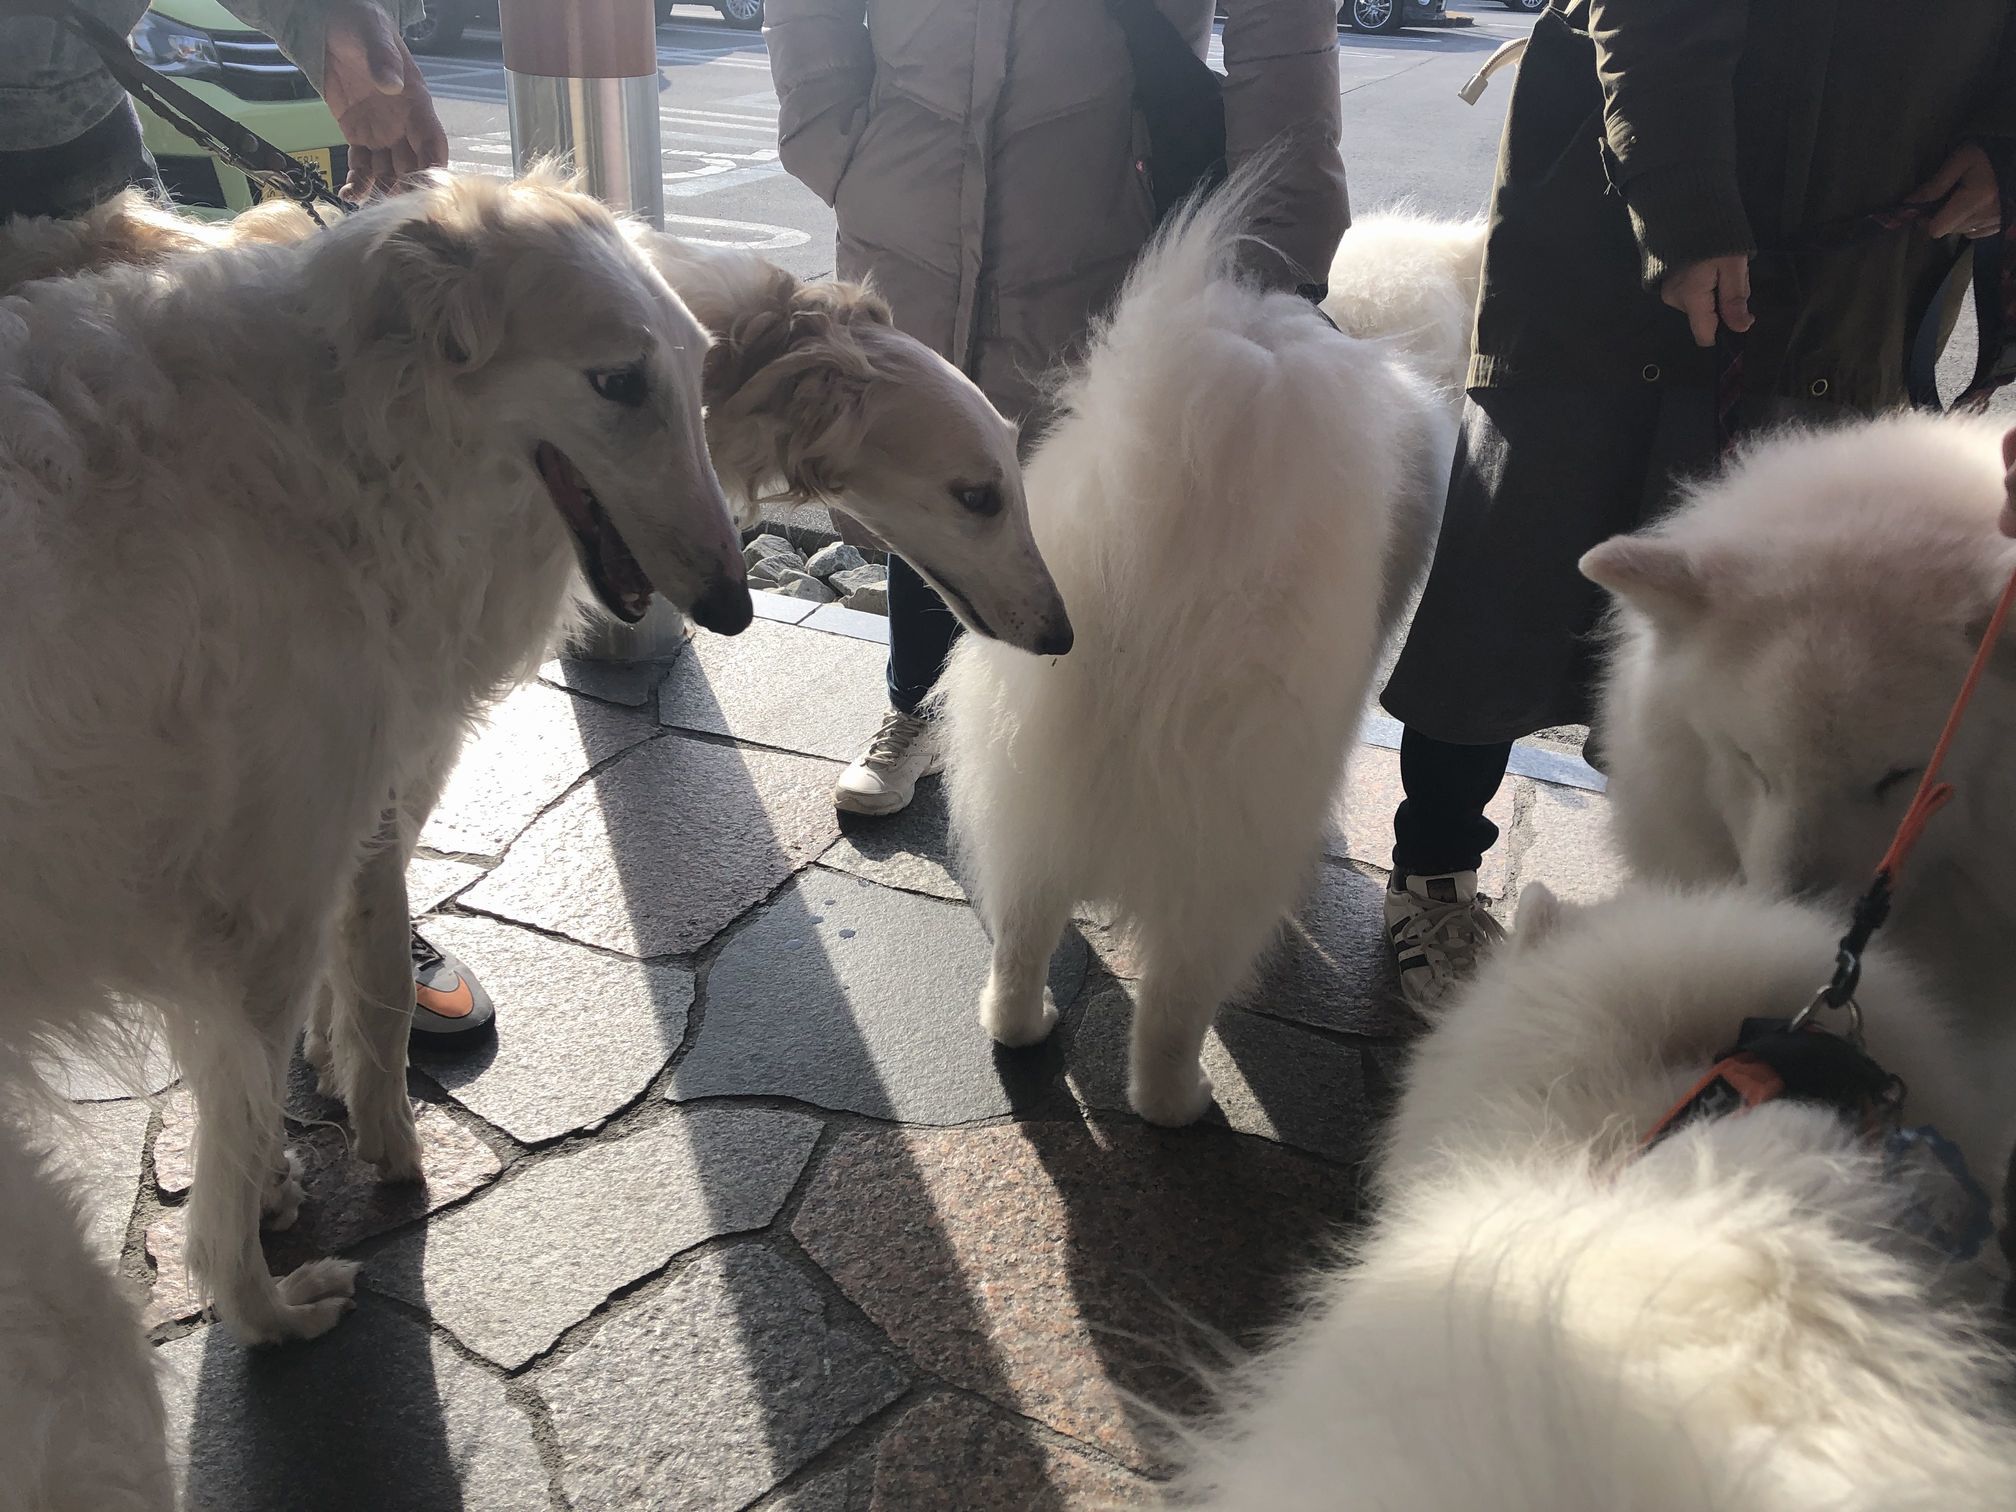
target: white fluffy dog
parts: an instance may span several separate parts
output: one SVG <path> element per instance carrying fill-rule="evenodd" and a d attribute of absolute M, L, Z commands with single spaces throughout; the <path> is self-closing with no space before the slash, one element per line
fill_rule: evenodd
<path fill-rule="evenodd" d="M 1529 887 L 1511 946 L 1493 954 L 1417 1051 L 1380 1175 L 1382 1210 L 1350 1267 L 1322 1277 L 1305 1318 L 1238 1381 L 1226 1419 L 1199 1437 L 1171 1502 L 1215 1512 L 1624 1512 L 1984 1512 L 2016 1505 L 2016 1431 L 2004 1396 L 2011 1361 L 1987 1345 L 1976 1315 L 1944 1297 L 1954 1277 L 1903 1226 L 1918 1192 L 1831 1109 L 1787 1101 L 1682 1128 L 1640 1155 L 1638 1144 L 1733 1041 L 1745 1016 L 1789 1016 L 1828 974 L 1839 926 L 1831 913 L 1735 892 L 1688 895 L 1643 886 L 1588 910 L 1569 910 Z M 1907 1083 L 1906 1123 L 1936 1123 L 1978 1163 L 2002 1148 L 1993 1080 L 1969 1055 L 1898 958 L 1879 945 L 1868 957 L 1862 994 L 1871 1053 Z"/>
<path fill-rule="evenodd" d="M 1995 600 L 2016 562 L 2016 546 L 1996 529 L 2004 489 L 1997 423 L 1903 415 L 1871 424 L 1764 439 L 1652 530 L 1610 541 L 1584 557 L 1583 571 L 1617 597 L 1616 638 L 1601 715 L 1616 830 L 1627 858 L 1639 873 L 1684 882 L 1737 877 L 1778 892 L 1838 895 L 1842 900 L 1865 887 L 1913 793 Z M 2008 881 L 2016 820 L 2016 641 L 2003 643 L 1944 771 L 1957 795 L 1931 824 L 1900 881 L 1891 930 L 1935 977 L 1948 1000 L 1988 1027 L 2008 1026 L 2016 967 L 2016 896 Z"/>
<path fill-rule="evenodd" d="M 469 720 L 535 666 L 590 585 L 612 614 L 639 617 L 654 586 L 708 627 L 734 633 L 751 619 L 737 537 L 704 449 L 699 392 L 705 334 L 599 205 L 549 185 L 443 179 L 289 246 L 238 244 L 163 264 L 29 284 L 0 311 L 0 709 L 0 1059 L 102 1035 L 121 996 L 158 1007 L 200 1110 L 190 1221 L 191 1267 L 234 1329 L 255 1342 L 315 1336 L 348 1308 L 354 1265 L 317 1261 L 276 1282 L 259 1252 L 259 1217 L 299 1198 L 281 1148 L 281 1075 L 318 988 L 333 984 L 323 1028 L 359 1155 L 396 1180 L 420 1174 L 412 1113 L 399 1078 L 411 999 L 403 863 Z"/>
<path fill-rule="evenodd" d="M 1323 309 L 1346 335 L 1385 340 L 1453 405 L 1460 404 L 1472 351 L 1486 230 L 1483 220 L 1441 221 L 1396 208 L 1356 218 L 1334 257 Z"/>
<path fill-rule="evenodd" d="M 1028 1045 L 1047 1035 L 1057 1015 L 1043 988 L 1048 960 L 1075 903 L 1103 903 L 1134 933 L 1144 961 L 1133 1032 L 1131 1103 L 1147 1119 L 1169 1125 L 1193 1121 L 1212 1101 L 1198 1053 L 1220 1001 L 1236 988 L 1306 884 L 1392 606 L 1411 588 L 1433 527 L 1448 421 L 1423 384 L 1376 345 L 1337 335 L 1303 301 L 1241 283 L 1233 268 L 1244 201 L 1236 188 L 1182 217 L 1146 252 L 1080 369 L 1061 390 L 1060 418 L 1025 472 L 1037 541 L 1063 592 L 1077 631 L 1077 650 L 1060 661 L 1033 658 L 969 638 L 958 647 L 941 683 L 952 817 L 995 949 L 980 1021 L 1004 1045 Z"/>

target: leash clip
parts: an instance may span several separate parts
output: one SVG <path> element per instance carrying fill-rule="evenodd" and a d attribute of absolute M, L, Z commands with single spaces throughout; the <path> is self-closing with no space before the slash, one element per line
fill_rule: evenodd
<path fill-rule="evenodd" d="M 1858 1050 L 1863 1047 L 1863 1025 L 1861 1011 L 1854 995 L 1860 979 L 1861 963 L 1859 954 L 1844 947 L 1839 953 L 1834 977 L 1788 1022 L 1788 1032 L 1804 1029 L 1822 1009 L 1845 1010 L 1848 1020 L 1845 1037 Z"/>

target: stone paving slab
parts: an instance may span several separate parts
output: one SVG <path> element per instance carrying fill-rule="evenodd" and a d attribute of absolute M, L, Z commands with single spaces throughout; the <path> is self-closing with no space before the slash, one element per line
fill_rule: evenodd
<path fill-rule="evenodd" d="M 1153 1499 L 1154 1486 L 1143 1478 L 1067 1446 L 969 1398 L 938 1394 L 904 1407 L 870 1452 L 826 1471 L 762 1504 L 761 1512 L 916 1512 L 920 1509 L 956 1509 L 960 1512 L 1063 1512 L 1145 1505 Z"/>
<path fill-rule="evenodd" d="M 735 748 L 671 735 L 629 752 L 542 817 L 512 848 L 509 857 L 463 898 L 465 905 L 625 954 L 644 958 L 694 952 L 829 846 L 839 833 L 830 795 L 835 768 L 799 755 Z"/>
<path fill-rule="evenodd" d="M 1606 798 L 1570 788 L 1537 786 L 1529 821 L 1531 830 L 1518 864 L 1518 888 L 1539 880 L 1565 901 L 1576 903 L 1593 903 L 1611 896 L 1630 875 L 1612 835 Z"/>
<path fill-rule="evenodd" d="M 531 1376 L 548 1404 L 563 1460 L 563 1482 L 576 1512 L 718 1512 L 746 1507 L 846 1432 L 903 1395 L 907 1373 L 859 1323 L 840 1315 L 810 1280 L 766 1246 L 739 1244 L 701 1256 L 660 1292 L 609 1318 L 582 1347 Z"/>
<path fill-rule="evenodd" d="M 1294 1285 L 1355 1208 L 1351 1176 L 1276 1146 L 1207 1128 L 1169 1132 L 1128 1123 L 1050 1121 L 949 1131 L 862 1127 L 841 1133 L 827 1151 L 791 1227 L 795 1238 L 849 1296 L 918 1366 L 1145 1471 L 1163 1460 L 1156 1413 L 1202 1405 L 1193 1360 L 1210 1357 L 1209 1330 L 1247 1343 L 1282 1315 Z"/>
<path fill-rule="evenodd" d="M 677 1100 L 736 1095 L 783 1096 L 826 1108 L 915 1123 L 956 1124 L 1005 1115 L 1057 1082 L 1057 1057 L 1050 1051 L 1001 1052 L 978 1026 L 974 1013 L 991 951 L 978 920 L 968 908 L 881 887 L 821 868 L 803 875 L 738 931 L 714 962 L 707 977 L 705 1019 L 667 1094 Z M 1089 953 L 1080 938 L 1068 935 L 1052 969 L 1052 989 L 1060 1004 L 1069 1006 L 1083 983 Z"/>
<path fill-rule="evenodd" d="M 118 1269 L 138 1198 L 147 1131 L 153 1112 L 149 1102 L 133 1100 L 84 1104 L 70 1110 L 70 1121 L 53 1131 L 59 1161 L 68 1173 L 80 1202 L 87 1250 L 108 1269 Z"/>
<path fill-rule="evenodd" d="M 806 1164 L 821 1127 L 815 1118 L 764 1108 L 694 1110 L 611 1142 L 592 1143 L 537 1164 L 476 1201 L 402 1240 L 374 1259 L 365 1283 L 425 1308 L 465 1344 L 502 1367 L 515 1370 L 545 1350 L 622 1288 L 661 1268 L 678 1254 L 712 1238 L 762 1228 L 773 1220 Z"/>
<path fill-rule="evenodd" d="M 368 1300 L 318 1341 L 249 1350 L 213 1325 L 160 1348 L 170 1439 L 187 1512 L 545 1512 L 551 1505 L 549 1480 L 525 1412 L 506 1399 L 504 1386 L 421 1327 Z"/>
<path fill-rule="evenodd" d="M 366 1239 L 418 1220 L 469 1195 L 495 1178 L 501 1169 L 500 1157 L 441 1109 L 423 1105 L 417 1110 L 424 1183 L 381 1183 L 374 1169 L 350 1158 L 343 1128 L 326 1125 L 291 1133 L 287 1144 L 301 1163 L 304 1197 L 297 1219 L 289 1229 L 265 1234 L 265 1249 L 270 1268 L 279 1275 L 310 1259 L 349 1252 Z M 157 1270 L 144 1315 L 148 1327 L 197 1316 L 202 1305 L 186 1269 L 186 1207 L 167 1207 L 146 1231 L 144 1245 Z M 194 1121 L 192 1099 L 180 1092 L 164 1108 L 164 1122 L 154 1150 L 157 1184 L 164 1194 L 187 1192 L 192 1175 L 187 1154 Z"/>
<path fill-rule="evenodd" d="M 461 1105 L 523 1142 L 537 1143 L 598 1125 L 638 1098 L 667 1063 L 684 1036 L 694 989 L 693 973 L 681 966 L 634 963 L 487 919 L 456 917 L 428 921 L 427 934 L 471 965 L 501 1007 L 495 1040 L 472 1050 L 415 1051 L 412 1063 Z"/>
<path fill-rule="evenodd" d="M 1233 998 L 1236 1003 L 1255 1012 L 1334 1031 L 1380 1037 L 1404 1036 L 1420 1027 L 1400 998 L 1397 977 L 1384 931 L 1383 885 L 1343 865 L 1320 865 L 1307 899 L 1256 968 L 1253 982 Z"/>
<path fill-rule="evenodd" d="M 496 707 L 487 726 L 469 740 L 422 835 L 422 843 L 435 851 L 497 856 L 544 810 L 599 763 L 650 737 L 656 728 L 644 714 L 573 697 L 535 681 Z"/>
<path fill-rule="evenodd" d="M 1287 1024 L 1230 1008 L 1221 1010 L 1201 1056 L 1217 1103 L 1206 1119 L 1342 1162 L 1355 1162 L 1366 1155 L 1371 1133 L 1364 1106 L 1364 1078 L 1359 1049 Z M 1109 1112 L 1128 1113 L 1128 1041 L 1133 1009 L 1129 988 L 1115 985 L 1096 996 L 1068 1030 L 1067 1067 L 1072 1089 L 1086 1107 Z"/>
<path fill-rule="evenodd" d="M 409 911 L 416 919 L 437 910 L 452 897 L 484 875 L 484 867 L 457 860 L 416 855 L 409 864 L 406 877 Z"/>
<path fill-rule="evenodd" d="M 1393 844 L 1393 816 L 1403 796 L 1398 751 L 1360 744 L 1353 753 L 1342 787 L 1333 804 L 1329 853 L 1336 858 L 1355 860 L 1385 871 L 1391 868 Z M 1516 784 L 1508 778 L 1485 813 L 1505 838 L 1485 856 L 1479 875 L 1479 890 L 1492 899 L 1506 896 L 1509 844 L 1514 818 Z"/>
<path fill-rule="evenodd" d="M 818 605 L 804 623 L 808 628 L 872 643 L 886 648 L 888 641 L 888 620 L 885 616 L 849 609 L 836 603 Z"/>
<path fill-rule="evenodd" d="M 125 1005 L 117 1010 L 122 1024 L 116 1049 L 111 1056 L 88 1054 L 66 1049 L 36 1061 L 36 1072 L 58 1096 L 80 1103 L 115 1101 L 158 1094 L 175 1080 L 178 1072 L 166 1040 L 151 1012 Z"/>
<path fill-rule="evenodd" d="M 648 705 L 676 656 L 655 661 L 613 662 L 564 657 L 547 663 L 539 670 L 542 682 L 600 701 L 640 709 Z"/>
<path fill-rule="evenodd" d="M 886 886 L 955 901 L 966 901 L 967 893 L 955 870 L 945 787 L 941 778 L 927 778 L 919 783 L 912 804 L 898 814 L 881 817 L 840 815 L 840 839 L 820 859 L 822 865 Z"/>
<path fill-rule="evenodd" d="M 760 619 L 738 636 L 699 639 L 666 677 L 660 696 L 660 718 L 667 725 L 847 763 L 859 756 L 889 707 L 884 652 L 873 644 L 838 635 L 814 635 Z"/>
<path fill-rule="evenodd" d="M 813 613 L 819 606 L 816 602 L 752 588 L 751 595 L 752 605 L 757 618 L 793 625 L 800 623 Z"/>

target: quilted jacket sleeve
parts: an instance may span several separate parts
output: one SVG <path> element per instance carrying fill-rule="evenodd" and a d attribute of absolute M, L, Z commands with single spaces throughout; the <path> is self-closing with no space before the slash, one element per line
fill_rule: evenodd
<path fill-rule="evenodd" d="M 771 69 L 780 103 L 779 152 L 783 167 L 831 205 L 866 119 L 875 67 L 866 26 L 866 0 L 767 0 L 765 30 Z"/>
<path fill-rule="evenodd" d="M 329 0 L 223 0 L 227 10 L 250 27 L 271 36 L 308 77 L 319 93 L 322 88 Z M 395 26 L 401 29 L 422 19 L 423 0 L 368 0 L 388 13 Z"/>
<path fill-rule="evenodd" d="M 1260 254 L 1259 271 L 1271 281 L 1288 287 L 1325 282 L 1338 245 L 1350 221 L 1344 164 L 1340 147 L 1341 122 L 1335 0 L 1228 0 L 1223 37 L 1226 74 L 1225 107 L 1229 168 L 1234 171 L 1254 156 L 1278 149 L 1282 157 L 1259 208 L 1256 230 L 1272 252 Z"/>
<path fill-rule="evenodd" d="M 1629 207 L 1640 249 L 1643 280 L 1652 288 L 1681 266 L 1708 258 L 1753 252 L 1756 244 L 1742 202 L 1737 169 L 1734 79 L 1748 28 L 1749 0 L 1590 0 L 1587 7 L 1604 99 L 1604 128 L 1617 185 Z"/>

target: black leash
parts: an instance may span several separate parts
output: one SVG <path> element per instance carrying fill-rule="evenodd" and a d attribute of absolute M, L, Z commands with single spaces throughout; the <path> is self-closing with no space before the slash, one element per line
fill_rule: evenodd
<path fill-rule="evenodd" d="M 0 11 L 45 18 L 66 25 L 96 52 L 108 70 L 129 94 L 198 145 L 270 191 L 297 202 L 319 225 L 326 225 L 317 205 L 327 205 L 346 213 L 354 207 L 339 197 L 314 165 L 296 159 L 182 87 L 138 61 L 125 38 L 69 0 L 0 0 Z"/>

